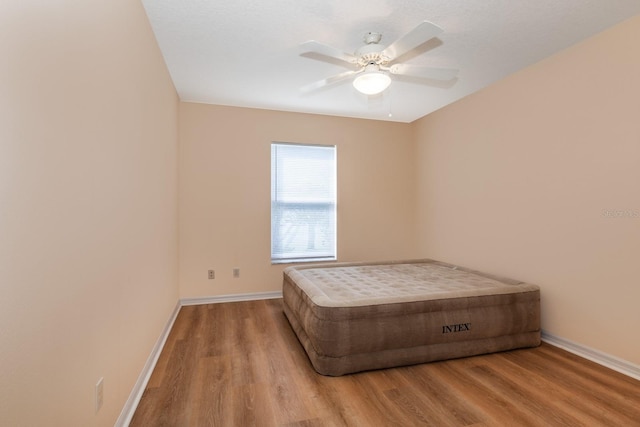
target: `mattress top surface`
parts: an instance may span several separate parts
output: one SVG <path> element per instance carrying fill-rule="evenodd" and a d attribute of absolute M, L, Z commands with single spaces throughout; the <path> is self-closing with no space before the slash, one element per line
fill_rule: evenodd
<path fill-rule="evenodd" d="M 539 290 L 537 286 L 484 274 L 452 265 L 427 260 L 421 261 L 367 264 L 353 264 L 307 267 L 288 267 L 284 273 L 318 305 L 339 307 L 344 306 L 359 306 L 377 304 L 478 296 L 525 292 Z"/>

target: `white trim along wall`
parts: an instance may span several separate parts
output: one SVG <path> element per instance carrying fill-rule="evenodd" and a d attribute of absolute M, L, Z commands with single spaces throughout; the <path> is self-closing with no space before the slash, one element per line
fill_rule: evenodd
<path fill-rule="evenodd" d="M 550 334 L 543 330 L 542 333 L 542 340 L 547 343 L 563 349 L 584 358 L 631 377 L 640 380 L 640 366 L 608 354 L 554 335 Z"/>

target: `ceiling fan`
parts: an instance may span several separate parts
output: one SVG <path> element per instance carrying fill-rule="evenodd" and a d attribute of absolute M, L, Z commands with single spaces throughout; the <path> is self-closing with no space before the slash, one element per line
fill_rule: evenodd
<path fill-rule="evenodd" d="M 458 70 L 446 68 L 436 68 L 405 64 L 394 62 L 400 57 L 443 32 L 440 27 L 428 21 L 424 21 L 406 34 L 386 47 L 379 44 L 382 38 L 382 34 L 374 32 L 365 33 L 364 40 L 366 44 L 351 54 L 325 44 L 312 40 L 302 44 L 303 53 L 311 53 L 345 62 L 358 69 L 344 72 L 307 85 L 301 89 L 305 92 L 309 92 L 354 76 L 353 85 L 359 91 L 367 95 L 375 95 L 384 91 L 391 83 L 390 74 L 437 80 L 451 80 L 457 76 Z"/>

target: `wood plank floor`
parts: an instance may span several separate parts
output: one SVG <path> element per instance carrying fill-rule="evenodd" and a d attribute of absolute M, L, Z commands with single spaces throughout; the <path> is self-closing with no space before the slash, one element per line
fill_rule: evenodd
<path fill-rule="evenodd" d="M 640 382 L 549 345 L 469 358 L 368 372 L 340 377 L 326 377 L 316 374 L 282 312 L 282 299 L 182 307 L 130 426 L 404 426 L 423 425 L 446 426 L 640 426 Z"/>

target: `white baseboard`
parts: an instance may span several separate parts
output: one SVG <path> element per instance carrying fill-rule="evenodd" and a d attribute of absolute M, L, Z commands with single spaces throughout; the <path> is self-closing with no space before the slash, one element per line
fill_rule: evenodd
<path fill-rule="evenodd" d="M 188 298 L 180 299 L 177 303 L 169 319 L 156 343 L 141 372 L 136 383 L 115 424 L 116 427 L 128 427 L 131 421 L 146 387 L 178 314 L 182 306 L 244 301 L 281 298 L 282 292 L 278 291 L 276 292 L 270 292 L 216 296 L 212 297 Z"/>
<path fill-rule="evenodd" d="M 542 330 L 541 337 L 542 341 L 568 351 L 579 356 L 636 379 L 640 380 L 640 366 L 611 355 L 605 353 L 560 337 L 555 336 Z"/>
<path fill-rule="evenodd" d="M 218 296 L 208 297 L 184 298 L 180 300 L 182 306 L 196 305 L 211 304 L 229 302 L 234 302 L 255 300 L 270 299 L 282 298 L 282 291 L 275 291 L 273 292 L 252 293 L 244 294 L 235 294 Z"/>
<path fill-rule="evenodd" d="M 129 425 L 142 396 L 163 348 L 181 307 L 180 302 L 178 302 L 175 307 L 170 317 L 145 364 L 139 377 L 134 386 L 132 391 L 119 416 L 115 424 L 116 427 L 126 427 Z"/>

